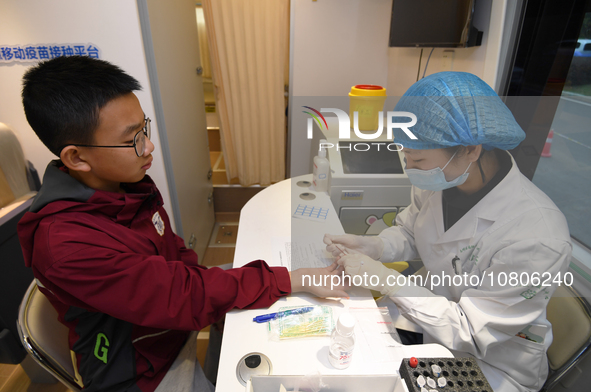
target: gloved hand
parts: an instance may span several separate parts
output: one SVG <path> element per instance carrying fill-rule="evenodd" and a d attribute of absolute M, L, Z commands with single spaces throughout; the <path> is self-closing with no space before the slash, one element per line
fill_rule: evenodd
<path fill-rule="evenodd" d="M 337 270 L 338 266 L 336 262 L 329 266 L 324 268 L 301 268 L 290 272 L 291 285 L 292 289 L 292 293 L 301 292 L 308 292 L 322 298 L 333 297 L 349 298 L 349 297 L 345 290 L 349 288 L 338 278 L 339 286 L 333 286 L 333 276 L 335 275 L 340 278 L 340 274 Z M 309 276 L 308 285 L 305 284 L 304 276 Z M 324 282 L 324 285 L 317 285 L 311 282 Z"/>
<path fill-rule="evenodd" d="M 371 290 L 379 291 L 382 295 L 393 295 L 402 287 L 397 285 L 397 278 L 402 274 L 385 266 L 380 262 L 373 259 L 365 255 L 357 253 L 342 255 L 338 261 L 339 266 L 344 266 L 345 273 L 353 277 L 359 275 L 362 279 L 352 279 L 353 284 L 361 282 L 361 286 Z"/>
<path fill-rule="evenodd" d="M 383 240 L 377 236 L 361 236 L 348 234 L 342 235 L 335 235 L 325 234 L 323 241 L 327 245 L 326 250 L 330 252 L 337 258 L 348 252 L 343 252 L 343 247 L 348 251 L 354 251 L 349 253 L 361 253 L 370 257 L 375 260 L 378 260 L 382 255 L 384 248 Z"/>

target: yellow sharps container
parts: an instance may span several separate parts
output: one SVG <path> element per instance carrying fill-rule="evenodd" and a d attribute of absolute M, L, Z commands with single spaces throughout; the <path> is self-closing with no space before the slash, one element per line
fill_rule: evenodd
<path fill-rule="evenodd" d="M 350 124 L 351 128 L 354 128 L 354 112 L 358 112 L 358 120 L 359 130 L 364 131 L 373 131 L 377 130 L 379 123 L 379 112 L 382 111 L 386 98 L 386 89 L 377 85 L 356 85 L 351 88 L 349 95 L 350 99 L 350 110 L 349 108 Z"/>

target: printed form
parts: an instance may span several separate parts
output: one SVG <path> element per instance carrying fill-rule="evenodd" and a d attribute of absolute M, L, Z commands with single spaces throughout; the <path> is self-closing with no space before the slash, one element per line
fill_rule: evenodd
<path fill-rule="evenodd" d="M 272 239 L 274 265 L 280 265 L 285 267 L 290 271 L 302 268 L 321 268 L 329 266 L 334 262 L 332 255 L 325 250 L 326 245 L 322 243 L 322 240 L 316 237 L 276 237 Z"/>

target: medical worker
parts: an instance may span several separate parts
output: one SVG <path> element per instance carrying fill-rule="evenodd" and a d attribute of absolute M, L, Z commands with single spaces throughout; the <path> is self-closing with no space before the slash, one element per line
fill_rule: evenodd
<path fill-rule="evenodd" d="M 419 121 L 411 130 L 418 139 L 412 139 L 402 131 L 395 132 L 395 141 L 404 145 L 405 170 L 412 184 L 411 203 L 396 219 L 396 224 L 375 237 L 325 235 L 326 249 L 334 254 L 350 276 L 378 276 L 372 282 L 364 281 L 364 287 L 382 292 L 392 300 L 403 316 L 422 327 L 424 343 L 439 343 L 451 350 L 456 357 L 474 356 L 494 391 L 538 391 L 548 376 L 547 350 L 552 341 L 552 328 L 545 315 L 548 301 L 567 269 L 572 249 L 566 218 L 549 198 L 522 174 L 508 150 L 516 148 L 526 136 L 507 107 L 487 84 L 473 74 L 443 71 L 416 82 L 404 95 L 394 110 L 414 113 Z M 401 260 L 412 260 L 419 257 L 430 277 L 422 286 L 401 282 L 398 274 L 381 263 Z"/>

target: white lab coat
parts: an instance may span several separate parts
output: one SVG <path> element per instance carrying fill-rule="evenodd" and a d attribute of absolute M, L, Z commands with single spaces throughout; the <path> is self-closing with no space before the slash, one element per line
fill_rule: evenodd
<path fill-rule="evenodd" d="M 481 278 L 486 277 L 480 287 L 454 284 L 436 287 L 432 291 L 424 287 L 404 287 L 391 298 L 403 316 L 423 327 L 425 343 L 437 342 L 452 350 L 455 356 L 474 356 L 494 391 L 537 391 L 543 386 L 548 374 L 546 352 L 552 341 L 551 325 L 546 318 L 546 306 L 556 286 L 544 287 L 502 285 L 504 273 L 516 272 L 523 275 L 524 281 L 534 273 L 550 272 L 552 277 L 559 273 L 563 276 L 567 270 L 572 250 L 567 222 L 563 214 L 545 194 L 522 175 L 511 156 L 513 166 L 504 179 L 445 233 L 443 222 L 442 193 L 412 188 L 412 204 L 396 217 L 397 226 L 386 229 L 379 235 L 384 241 L 384 252 L 379 261 L 411 260 L 419 256 L 430 275 L 455 276 L 451 260 L 457 256 L 461 265 L 460 274 L 475 275 Z M 515 335 L 531 325 L 530 330 L 543 337 L 543 344 L 530 341 Z"/>

